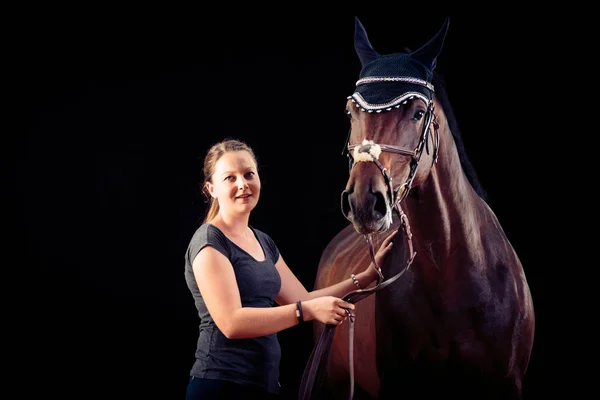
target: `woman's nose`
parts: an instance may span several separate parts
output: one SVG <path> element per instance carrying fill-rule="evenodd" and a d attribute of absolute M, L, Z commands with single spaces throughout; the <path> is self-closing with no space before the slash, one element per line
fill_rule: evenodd
<path fill-rule="evenodd" d="M 247 187 L 248 187 L 248 185 L 246 179 L 242 178 L 238 180 L 238 189 L 243 189 Z"/>

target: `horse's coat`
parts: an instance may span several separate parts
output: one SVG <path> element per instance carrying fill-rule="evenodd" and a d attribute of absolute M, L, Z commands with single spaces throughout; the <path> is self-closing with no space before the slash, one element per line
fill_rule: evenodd
<path fill-rule="evenodd" d="M 367 139 L 385 150 L 354 162 L 342 199 L 342 211 L 351 223 L 332 239 L 322 255 L 315 283 L 316 289 L 335 284 L 364 269 L 372 261 L 363 235 L 373 235 L 375 242 L 400 225 L 393 213 L 394 201 L 398 199 L 409 220 L 416 257 L 407 273 L 388 287 L 356 303 L 354 372 L 356 381 L 356 398 L 437 398 L 520 399 L 523 378 L 528 366 L 534 335 L 534 309 L 523 267 L 494 213 L 485 201 L 462 147 L 462 142 L 441 82 L 433 77 L 417 76 L 434 84 L 430 103 L 424 83 L 417 90 L 406 84 L 398 94 L 385 82 L 348 99 L 347 108 L 352 121 L 348 145 L 359 145 Z M 330 398 L 347 398 L 349 381 L 348 354 L 348 324 L 342 324 L 335 334 L 330 354 L 327 381 Z M 418 60 L 429 72 L 433 71 L 448 25 L 444 27 L 430 42 L 417 51 L 398 58 L 401 62 Z M 408 258 L 404 234 L 395 236 L 393 249 L 382 268 L 384 277 L 390 278 L 406 265 Z M 387 56 L 381 56 L 371 47 L 363 27 L 357 19 L 355 40 L 357 52 L 366 71 Z M 386 151 L 385 148 L 417 149 L 420 138 L 425 140 L 418 158 L 399 152 Z M 417 95 L 393 104 L 404 92 L 414 90 Z M 315 323 L 315 339 L 319 338 L 324 325 Z M 391 107 L 381 108 L 368 99 L 377 99 L 380 105 L 388 100 Z M 368 158 L 378 159 L 379 167 Z M 399 71 L 411 71 L 400 65 Z M 428 121 L 429 105 L 432 113 Z"/>

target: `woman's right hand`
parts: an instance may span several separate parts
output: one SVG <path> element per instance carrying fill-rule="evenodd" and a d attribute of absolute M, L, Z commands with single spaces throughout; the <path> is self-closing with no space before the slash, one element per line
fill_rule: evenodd
<path fill-rule="evenodd" d="M 312 320 L 317 320 L 323 323 L 328 324 L 339 325 L 348 318 L 348 314 L 345 309 L 355 310 L 355 305 L 334 296 L 324 296 L 301 302 L 305 321 Z"/>

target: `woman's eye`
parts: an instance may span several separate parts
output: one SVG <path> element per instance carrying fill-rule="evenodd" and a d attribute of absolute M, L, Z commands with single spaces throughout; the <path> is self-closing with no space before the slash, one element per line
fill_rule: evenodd
<path fill-rule="evenodd" d="M 245 178 L 250 178 L 254 177 L 255 173 L 253 172 L 247 172 L 245 176 L 247 177 Z"/>

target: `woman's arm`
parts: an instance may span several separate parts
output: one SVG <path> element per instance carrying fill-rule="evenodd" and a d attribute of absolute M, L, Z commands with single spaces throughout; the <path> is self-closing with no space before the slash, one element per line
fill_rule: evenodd
<path fill-rule="evenodd" d="M 325 288 L 320 289 L 309 292 L 305 288 L 292 272 L 281 255 L 279 259 L 275 265 L 281 277 L 282 284 L 280 292 L 276 300 L 278 304 L 283 305 L 305 300 L 315 299 L 324 296 L 332 296 L 340 298 L 351 291 L 358 289 L 353 280 L 349 277 L 338 283 Z M 392 239 L 398 231 L 396 230 L 387 236 L 382 243 L 375 256 L 376 263 L 381 266 L 392 246 Z M 372 263 L 362 272 L 355 275 L 362 288 L 367 288 L 377 277 L 377 273 Z"/>
<path fill-rule="evenodd" d="M 281 290 L 276 300 L 278 304 L 283 305 L 294 303 L 299 300 L 304 301 L 313 299 L 324 296 L 332 296 L 340 298 L 351 291 L 358 289 L 350 278 L 349 278 L 331 286 L 321 289 L 309 292 L 306 289 L 293 273 L 281 255 L 279 259 L 275 265 L 281 277 Z M 362 272 L 356 275 L 362 285 L 364 281 L 366 288 L 367 280 L 371 282 L 370 278 L 365 277 L 366 272 Z"/>
<path fill-rule="evenodd" d="M 195 258 L 192 265 L 198 287 L 208 310 L 217 326 L 227 338 L 244 338 L 261 336 L 274 333 L 298 324 L 294 304 L 282 307 L 266 308 L 243 308 L 233 268 L 229 260 L 221 253 L 212 247 L 208 246 L 202 249 Z"/>
<path fill-rule="evenodd" d="M 296 302 L 299 298 L 288 304 L 277 307 L 264 308 L 248 307 L 242 307 L 240 295 L 232 265 L 224 255 L 212 247 L 208 246 L 201 250 L 195 258 L 192 265 L 198 287 L 208 310 L 217 326 L 226 337 L 231 339 L 257 337 L 278 332 L 299 323 L 296 313 Z M 325 296 L 311 302 L 303 311 L 305 321 L 316 319 L 324 323 L 338 324 L 347 318 L 344 308 L 354 309 L 354 305 L 337 298 Z"/>

